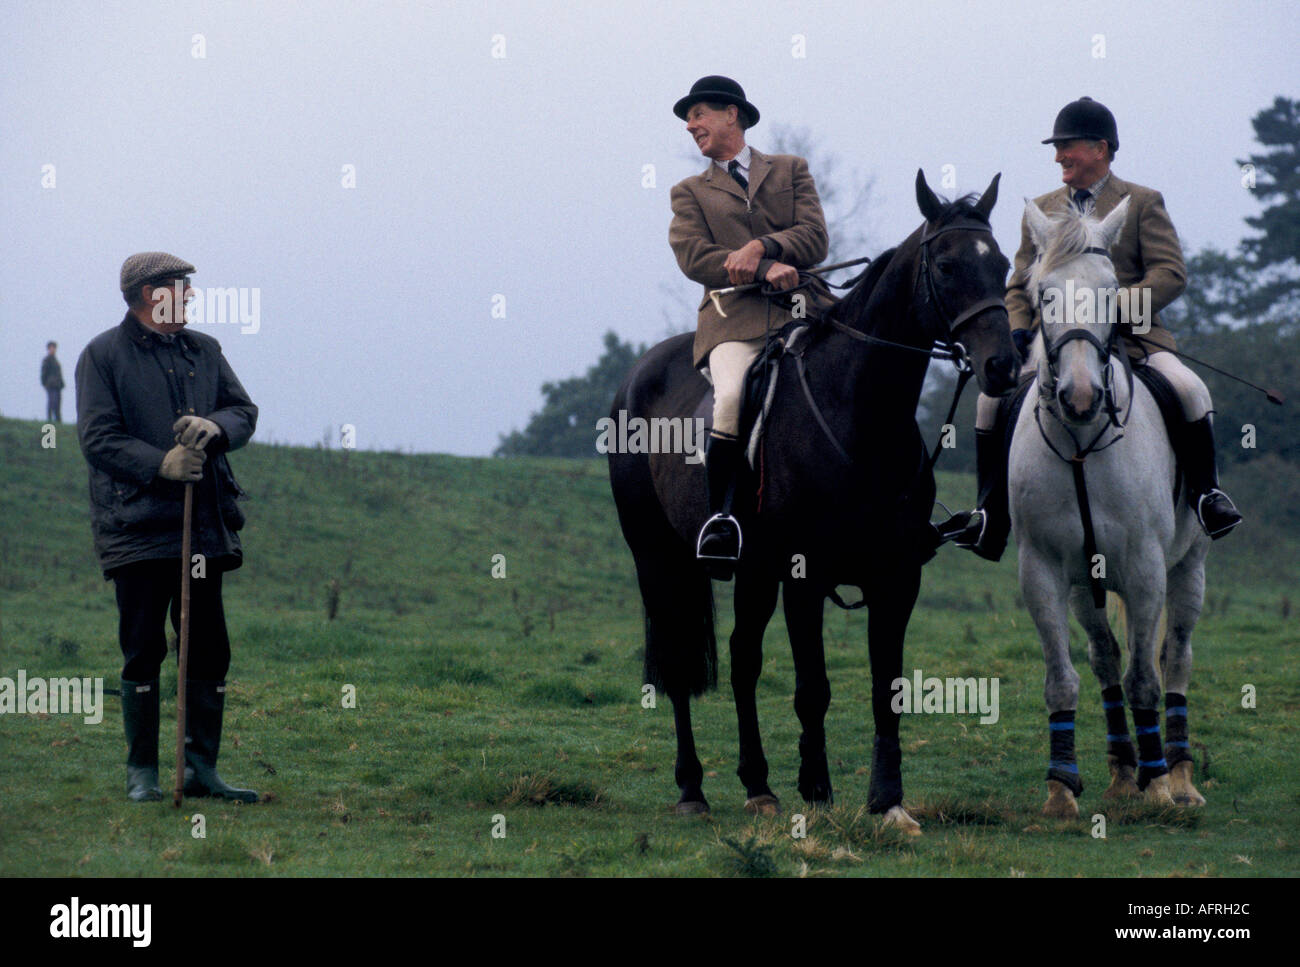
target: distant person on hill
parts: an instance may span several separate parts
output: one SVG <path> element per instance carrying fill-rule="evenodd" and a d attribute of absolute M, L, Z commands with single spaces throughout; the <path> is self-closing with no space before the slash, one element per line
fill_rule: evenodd
<path fill-rule="evenodd" d="M 115 581 L 119 616 L 119 641 L 123 653 L 122 696 L 127 749 L 127 789 L 130 800 L 160 801 L 158 762 L 160 667 L 167 653 L 164 623 L 169 611 L 173 628 L 178 628 L 184 483 L 194 482 L 192 553 L 203 561 L 191 564 L 191 636 L 188 668 L 184 795 L 255 802 L 255 791 L 228 786 L 216 772 L 230 652 L 222 599 L 222 574 L 242 565 L 242 549 L 237 533 L 245 521 L 236 499 L 242 495 L 225 454 L 246 444 L 254 432 L 258 412 L 212 336 L 186 330 L 184 302 L 192 295 L 188 277 L 195 267 L 167 253 L 151 252 L 130 256 L 121 267 L 120 288 L 129 309 L 119 325 L 96 336 L 82 353 L 76 368 L 79 443 L 90 466 L 91 521 L 96 551 L 106 578 Z"/>
<path fill-rule="evenodd" d="M 41 384 L 47 392 L 47 413 L 46 418 L 47 422 L 61 423 L 61 392 L 65 385 L 60 364 L 56 357 L 57 343 L 51 340 L 47 345 L 47 355 L 43 358 L 41 368 Z"/>

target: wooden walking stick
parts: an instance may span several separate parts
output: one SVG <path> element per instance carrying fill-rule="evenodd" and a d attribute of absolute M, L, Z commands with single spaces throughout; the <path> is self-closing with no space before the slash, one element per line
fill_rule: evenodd
<path fill-rule="evenodd" d="M 175 808 L 179 808 L 183 797 L 187 704 L 187 675 L 190 623 L 190 571 L 194 482 L 186 482 L 184 495 L 180 621 L 178 648 L 177 736 L 176 749 L 176 775 L 173 802 Z"/>

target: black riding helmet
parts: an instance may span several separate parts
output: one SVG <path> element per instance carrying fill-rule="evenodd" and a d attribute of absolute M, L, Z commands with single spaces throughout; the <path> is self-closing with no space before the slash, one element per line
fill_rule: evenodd
<path fill-rule="evenodd" d="M 1105 140 L 1111 152 L 1117 151 L 1119 146 L 1116 121 L 1111 111 L 1099 102 L 1085 96 L 1066 105 L 1057 115 L 1052 135 L 1041 143 L 1054 144 L 1061 141 L 1078 140 Z"/>

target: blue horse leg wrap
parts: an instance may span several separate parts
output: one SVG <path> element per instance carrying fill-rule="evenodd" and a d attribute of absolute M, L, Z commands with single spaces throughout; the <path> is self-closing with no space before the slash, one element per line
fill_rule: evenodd
<path fill-rule="evenodd" d="M 1059 781 L 1068 787 L 1077 798 L 1083 790 L 1075 755 L 1075 711 L 1050 712 L 1049 717 L 1050 743 L 1050 755 L 1047 779 Z"/>
<path fill-rule="evenodd" d="M 1144 790 L 1152 780 L 1168 773 L 1168 767 L 1161 748 L 1159 714 L 1157 709 L 1143 709 L 1133 708 L 1133 716 L 1137 734 L 1139 758 L 1137 783 L 1139 788 Z"/>
<path fill-rule="evenodd" d="M 1116 685 L 1102 690 L 1103 707 L 1106 721 L 1108 755 L 1115 757 L 1118 764 L 1135 767 L 1137 763 L 1136 753 L 1128 729 L 1122 686 Z"/>
<path fill-rule="evenodd" d="M 1181 761 L 1192 761 L 1188 737 L 1187 708 L 1186 696 L 1168 691 L 1165 696 L 1166 704 L 1166 726 L 1165 757 L 1170 767 Z"/>

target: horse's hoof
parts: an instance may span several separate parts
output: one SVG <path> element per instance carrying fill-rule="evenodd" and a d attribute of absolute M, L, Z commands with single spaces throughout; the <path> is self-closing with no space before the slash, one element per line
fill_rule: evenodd
<path fill-rule="evenodd" d="M 1152 779 L 1144 792 L 1144 798 L 1148 804 L 1161 807 L 1166 807 L 1175 805 L 1170 789 L 1169 775 L 1165 774 Z"/>
<path fill-rule="evenodd" d="M 1078 818 L 1079 811 L 1076 799 L 1073 792 L 1064 784 L 1056 780 L 1049 779 L 1047 783 L 1049 788 L 1049 796 L 1042 810 L 1043 815 L 1052 818 L 1068 820 Z"/>
<path fill-rule="evenodd" d="M 892 827 L 909 836 L 922 836 L 922 826 L 900 805 L 894 805 L 883 816 L 883 826 Z"/>
<path fill-rule="evenodd" d="M 1177 763 L 1172 767 L 1170 777 L 1170 790 L 1173 801 L 1179 806 L 1198 807 L 1204 806 L 1206 802 L 1205 798 L 1195 787 L 1193 783 L 1194 767 L 1192 761 L 1184 760 Z"/>
<path fill-rule="evenodd" d="M 1103 800 L 1118 800 L 1140 798 L 1142 794 L 1137 785 L 1133 766 L 1119 763 L 1112 755 L 1108 761 L 1111 777 L 1111 783 L 1102 795 Z"/>
<path fill-rule="evenodd" d="M 810 784 L 799 784 L 799 790 L 800 794 L 806 803 L 813 806 L 828 806 L 833 805 L 833 791 L 829 781 L 823 782 L 818 781 Z"/>
<path fill-rule="evenodd" d="M 758 796 L 748 798 L 744 806 L 745 812 L 752 815 L 765 816 L 779 816 L 782 812 L 779 800 L 774 794 L 763 794 Z"/>
<path fill-rule="evenodd" d="M 701 801 L 679 801 L 675 807 L 675 814 L 679 816 L 704 815 L 708 814 L 710 810 L 707 802 Z"/>

